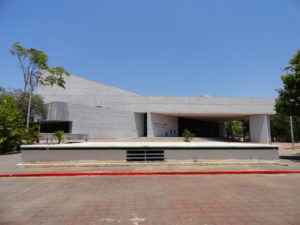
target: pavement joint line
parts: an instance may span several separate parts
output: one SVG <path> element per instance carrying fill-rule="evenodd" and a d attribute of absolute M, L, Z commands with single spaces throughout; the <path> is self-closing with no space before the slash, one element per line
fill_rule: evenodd
<path fill-rule="evenodd" d="M 300 171 L 293 171 L 273 170 L 265 170 L 261 171 L 154 171 L 148 172 L 150 171 L 140 172 L 65 172 L 43 173 L 34 173 L 12 174 L 0 174 L 0 178 L 11 177 L 42 177 L 65 176 L 125 176 L 136 175 L 134 176 L 143 175 L 219 175 L 250 174 L 300 174 Z"/>

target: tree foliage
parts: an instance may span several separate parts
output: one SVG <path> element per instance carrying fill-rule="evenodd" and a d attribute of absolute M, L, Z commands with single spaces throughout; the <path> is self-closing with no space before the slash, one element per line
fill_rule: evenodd
<path fill-rule="evenodd" d="M 23 93 L 28 93 L 27 110 L 26 126 L 28 129 L 29 125 L 31 106 L 31 98 L 34 91 L 38 85 L 49 86 L 57 85 L 60 87 L 65 88 L 65 81 L 63 76 L 70 74 L 62 67 L 52 67 L 48 66 L 48 57 L 45 52 L 32 48 L 26 49 L 17 42 L 12 45 L 11 54 L 17 57 L 22 73 L 24 82 L 24 86 Z"/>
<path fill-rule="evenodd" d="M 13 92 L 9 92 L 4 89 L 0 87 L 1 91 L 0 96 L 0 151 L 1 153 L 10 151 L 17 150 L 21 144 L 31 144 L 38 141 L 39 137 L 38 127 L 36 126 L 26 129 L 24 124 L 25 118 L 24 120 L 24 115 L 20 107 L 20 103 L 17 97 Z"/>
<path fill-rule="evenodd" d="M 27 49 L 20 45 L 18 41 L 12 45 L 11 54 L 17 56 L 18 61 L 20 65 L 23 74 L 24 84 L 24 92 L 28 91 L 32 91 L 39 85 L 49 86 L 57 85 L 64 88 L 65 86 L 65 82 L 63 76 L 70 74 L 62 67 L 48 67 L 48 57 L 45 52 L 33 48 Z"/>
<path fill-rule="evenodd" d="M 29 93 L 24 93 L 21 89 L 17 89 L 7 90 L 4 88 L 0 86 L 0 94 L 5 94 L 11 96 L 15 101 L 16 99 L 16 107 L 17 109 L 21 114 L 24 120 L 24 126 L 26 121 L 27 113 L 27 105 L 23 103 L 29 102 L 28 101 L 29 95 Z M 43 119 L 46 117 L 47 111 L 45 107 L 45 104 L 42 97 L 38 94 L 32 94 L 31 108 L 30 111 L 30 122 L 31 124 L 38 121 L 39 119 Z"/>
<path fill-rule="evenodd" d="M 60 144 L 62 140 L 66 139 L 65 138 L 64 133 L 64 131 L 60 130 L 58 130 L 53 133 L 53 137 L 58 140 L 58 144 Z"/>
<path fill-rule="evenodd" d="M 43 119 L 46 117 L 47 111 L 45 107 L 45 104 L 42 97 L 40 95 L 36 94 L 32 94 L 31 106 L 30 111 L 30 124 L 31 124 L 39 120 L 39 119 Z M 23 103 L 26 102 L 28 102 L 29 98 L 29 93 L 24 93 L 19 89 L 17 89 L 9 93 L 16 99 L 17 103 L 17 107 L 22 114 L 22 115 L 25 121 L 26 120 L 27 114 L 27 105 Z"/>
<path fill-rule="evenodd" d="M 236 120 L 238 121 L 234 121 L 226 122 L 226 137 L 230 139 L 234 139 L 237 137 L 243 137 L 245 141 L 249 136 L 249 121 L 247 120 Z"/>
<path fill-rule="evenodd" d="M 192 138 L 196 136 L 196 135 L 187 129 L 184 129 L 183 133 L 182 134 L 183 139 L 185 142 L 189 142 L 193 139 Z"/>
<path fill-rule="evenodd" d="M 290 66 L 283 68 L 282 69 L 282 70 L 287 72 L 287 74 L 280 77 L 283 83 L 283 88 L 277 90 L 279 94 L 278 99 L 277 97 L 275 106 L 277 113 L 296 116 L 296 115 L 300 115 L 300 50 L 298 50 L 294 57 L 289 61 Z"/>
<path fill-rule="evenodd" d="M 14 149 L 18 143 L 20 131 L 19 129 L 23 126 L 23 118 L 20 112 L 18 111 L 16 106 L 17 104 L 16 100 L 11 96 L 2 94 L 1 96 L 0 94 L 0 151 L 3 152 L 8 151 Z"/>
<path fill-rule="evenodd" d="M 276 114 L 270 116 L 270 124 L 271 130 L 272 140 L 278 142 L 284 142 L 291 141 L 290 126 L 289 116 L 288 116 L 284 114 Z M 294 116 L 293 120 L 294 126 L 294 137 L 296 141 L 300 141 L 300 117 L 298 116 Z"/>

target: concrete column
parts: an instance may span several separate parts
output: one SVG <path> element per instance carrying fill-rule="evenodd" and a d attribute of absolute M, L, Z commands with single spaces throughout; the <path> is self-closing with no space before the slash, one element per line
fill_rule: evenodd
<path fill-rule="evenodd" d="M 250 133 L 250 138 L 252 142 L 269 142 L 271 141 L 270 124 L 269 119 L 269 115 L 263 114 L 265 115 L 259 115 L 251 116 L 249 117 Z"/>
<path fill-rule="evenodd" d="M 225 124 L 224 122 L 220 122 L 219 125 L 219 138 L 225 138 L 226 137 L 226 133 Z"/>
<path fill-rule="evenodd" d="M 147 112 L 147 137 L 154 137 L 153 126 L 151 113 L 149 112 Z"/>

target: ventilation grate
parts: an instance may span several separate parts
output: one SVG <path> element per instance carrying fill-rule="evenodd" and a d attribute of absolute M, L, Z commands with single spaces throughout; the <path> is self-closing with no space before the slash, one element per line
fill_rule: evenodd
<path fill-rule="evenodd" d="M 152 161 L 163 161 L 164 159 L 164 150 L 156 149 L 137 149 L 133 150 L 127 150 L 127 161 L 145 161 L 143 162 Z"/>

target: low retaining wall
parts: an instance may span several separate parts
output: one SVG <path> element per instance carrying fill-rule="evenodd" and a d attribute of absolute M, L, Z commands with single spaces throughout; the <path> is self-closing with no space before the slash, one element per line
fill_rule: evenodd
<path fill-rule="evenodd" d="M 279 156 L 278 155 L 278 149 L 204 149 L 190 150 L 185 149 L 181 150 L 165 150 L 165 155 L 166 159 L 171 160 L 226 160 L 231 159 L 250 160 L 254 159 L 261 160 L 278 160 Z"/>
<path fill-rule="evenodd" d="M 114 151 L 106 150 L 108 151 L 102 150 L 22 150 L 21 156 L 22 162 L 28 162 L 41 161 L 45 162 L 50 161 L 72 161 L 85 160 L 108 161 L 126 161 L 126 151 L 122 150 L 112 150 Z"/>
<path fill-rule="evenodd" d="M 278 160 L 278 150 L 277 146 L 272 148 L 230 148 L 232 149 L 224 148 L 206 148 L 184 149 L 159 149 L 164 151 L 164 155 L 165 161 L 182 160 L 192 161 L 199 160 L 226 160 L 230 159 L 245 160 Z M 93 149 L 89 148 L 84 149 L 80 148 L 81 149 L 43 149 L 37 148 L 35 149 L 23 148 L 21 156 L 23 162 L 48 161 L 72 161 L 85 160 L 108 161 L 116 161 L 125 162 L 126 158 L 127 150 L 133 150 L 131 149 L 113 149 L 97 148 Z"/>

